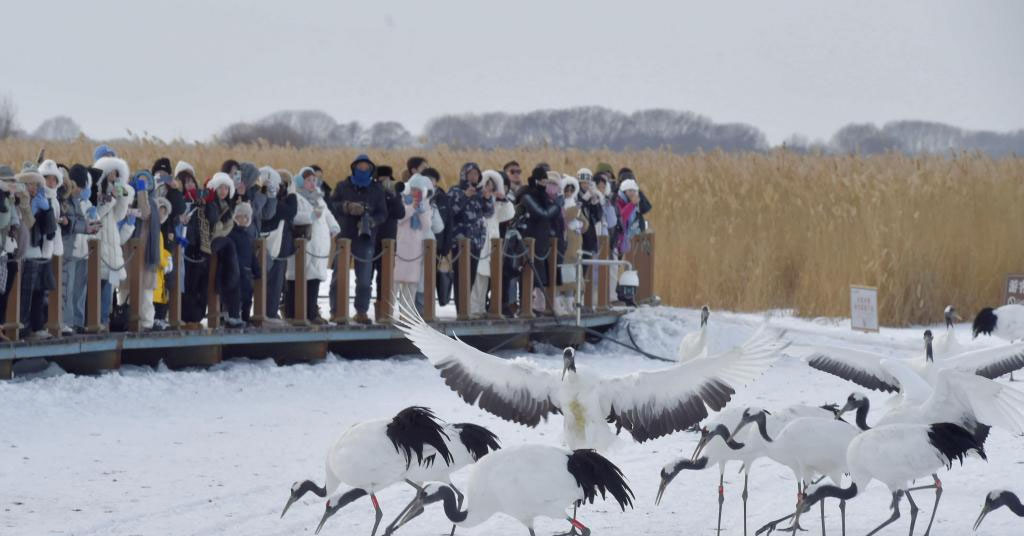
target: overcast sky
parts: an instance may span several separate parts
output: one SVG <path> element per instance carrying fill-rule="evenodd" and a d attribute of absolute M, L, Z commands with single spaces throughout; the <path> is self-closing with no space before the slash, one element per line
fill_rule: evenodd
<path fill-rule="evenodd" d="M 21 127 L 31 131 L 47 116 L 71 115 L 91 137 L 121 137 L 128 130 L 202 141 L 232 121 L 251 120 L 281 109 L 321 109 L 342 121 L 398 120 L 416 134 L 430 117 L 448 113 L 498 111 L 516 112 L 581 105 L 599 105 L 628 112 L 653 107 L 695 111 L 719 122 L 746 122 L 761 128 L 774 144 L 797 132 L 825 140 L 845 123 L 916 119 L 939 121 L 973 129 L 1012 130 L 1024 128 L 1024 1 L 803 1 L 699 2 L 623 0 L 557 1 L 385 1 L 179 0 L 163 3 L 134 0 L 14 1 L 4 6 L 3 50 L 0 54 L 0 95 L 8 94 L 17 104 Z"/>

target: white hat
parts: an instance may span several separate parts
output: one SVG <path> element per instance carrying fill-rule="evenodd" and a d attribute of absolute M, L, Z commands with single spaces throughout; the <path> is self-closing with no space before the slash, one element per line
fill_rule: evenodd
<path fill-rule="evenodd" d="M 626 179 L 620 183 L 619 187 L 619 191 L 625 192 L 631 190 L 635 191 L 639 191 L 638 185 L 635 180 L 631 179 Z"/>
<path fill-rule="evenodd" d="M 576 176 L 580 181 L 593 181 L 593 172 L 588 168 L 582 168 L 577 171 Z"/>
<path fill-rule="evenodd" d="M 126 161 L 120 158 L 114 157 L 102 157 L 94 163 L 92 167 L 99 169 L 103 172 L 101 179 L 109 176 L 114 171 L 118 171 L 118 177 L 117 181 L 122 183 L 127 184 L 130 178 L 130 172 L 129 167 Z"/>
<path fill-rule="evenodd" d="M 47 159 L 40 164 L 37 171 L 45 177 L 46 176 L 51 175 L 56 177 L 59 183 L 63 182 L 64 175 L 62 170 L 53 160 Z"/>
<path fill-rule="evenodd" d="M 187 162 L 179 160 L 176 164 L 174 170 L 174 175 L 175 179 L 180 173 L 187 171 L 196 179 L 196 173 L 193 166 Z"/>
<path fill-rule="evenodd" d="M 228 198 L 234 197 L 235 192 L 234 183 L 231 177 L 227 173 L 219 172 L 214 174 L 205 186 L 207 190 L 214 191 L 220 186 L 227 186 L 229 189 L 229 193 Z"/>
<path fill-rule="evenodd" d="M 431 180 L 427 177 L 418 173 L 409 178 L 405 185 L 409 189 L 417 189 L 422 191 L 426 195 L 433 191 L 433 185 Z"/>
<path fill-rule="evenodd" d="M 483 172 L 482 175 L 481 185 L 486 183 L 489 179 L 495 186 L 495 192 L 503 194 L 504 192 L 504 181 L 500 173 L 496 170 L 488 169 Z"/>

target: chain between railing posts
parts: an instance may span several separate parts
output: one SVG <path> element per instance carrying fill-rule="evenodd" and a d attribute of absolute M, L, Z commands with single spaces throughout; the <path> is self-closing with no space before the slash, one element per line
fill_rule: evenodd
<path fill-rule="evenodd" d="M 597 270 L 597 310 L 604 311 L 609 308 L 610 287 L 609 274 L 609 266 L 605 265 L 596 266 Z M 599 259 L 604 260 L 608 260 L 610 251 L 610 241 L 609 236 L 605 235 L 599 237 Z"/>
<path fill-rule="evenodd" d="M 344 324 L 348 322 L 349 318 L 349 282 L 350 272 L 349 268 L 351 260 L 351 240 L 347 238 L 339 238 L 336 243 L 337 256 L 335 260 L 334 268 L 336 276 L 335 301 L 334 314 L 331 320 L 337 324 Z"/>
<path fill-rule="evenodd" d="M 48 297 L 48 314 L 47 329 L 52 336 L 61 336 L 62 319 L 63 285 L 63 272 L 62 268 L 63 256 L 53 256 L 51 260 L 51 268 L 55 284 L 55 288 L 50 291 Z"/>
<path fill-rule="evenodd" d="M 212 329 L 218 329 L 220 326 L 220 314 L 221 310 L 220 303 L 220 297 L 218 291 L 218 281 L 217 274 L 219 261 L 217 253 L 212 253 L 210 256 L 207 291 L 207 328 Z"/>
<path fill-rule="evenodd" d="M 503 290 L 502 286 L 503 280 L 502 276 L 503 260 L 502 249 L 503 251 L 503 242 L 501 238 L 492 238 L 490 242 L 490 311 L 488 315 L 490 319 L 502 319 Z"/>
<path fill-rule="evenodd" d="M 256 263 L 256 268 L 259 272 L 259 277 L 254 277 L 252 282 L 253 294 L 253 309 L 250 319 L 251 323 L 256 326 L 262 326 L 266 318 L 266 309 L 267 295 L 266 291 L 267 269 L 267 259 L 266 242 L 264 238 L 260 237 L 254 243 L 254 248 Z"/>
<path fill-rule="evenodd" d="M 471 262 L 471 250 L 470 239 L 463 237 L 458 240 L 459 253 L 457 275 L 458 279 L 457 312 L 457 320 L 469 320 L 470 316 L 469 305 L 469 298 L 471 290 L 471 284 L 472 280 L 470 276 Z"/>
<path fill-rule="evenodd" d="M 556 313 L 555 302 L 557 295 L 557 276 L 559 272 L 558 238 L 552 236 L 549 240 L 549 246 L 547 262 L 547 286 L 545 290 L 546 296 L 546 312 L 554 317 Z"/>
<path fill-rule="evenodd" d="M 20 324 L 20 296 L 21 280 L 23 264 L 21 260 L 9 262 L 8 269 L 10 270 L 13 264 L 15 270 L 15 274 L 9 285 L 7 292 L 7 305 L 5 323 L 4 325 L 5 333 L 9 340 L 14 341 L 19 340 Z"/>
<path fill-rule="evenodd" d="M 131 252 L 131 258 L 127 265 L 128 275 L 129 312 L 128 325 L 128 331 L 137 332 L 142 330 L 141 321 L 142 286 L 144 266 L 144 253 L 145 241 L 144 237 L 147 233 L 142 233 L 139 237 L 129 240 L 127 249 Z M 148 228 L 144 220 L 140 218 L 139 223 L 142 228 Z"/>
<path fill-rule="evenodd" d="M 381 243 L 382 245 L 381 270 L 381 283 L 378 292 L 379 307 L 376 310 L 377 314 L 375 320 L 379 324 L 383 324 L 390 323 L 392 319 L 394 292 L 394 281 L 395 247 L 396 243 L 395 239 L 383 239 Z"/>
<path fill-rule="evenodd" d="M 523 243 L 526 250 L 525 257 L 521 272 L 520 291 L 520 303 L 519 318 L 527 319 L 531 319 L 535 317 L 533 310 L 533 296 L 535 261 L 535 239 L 531 237 L 523 238 Z"/>
<path fill-rule="evenodd" d="M 97 333 L 102 331 L 101 318 L 101 263 L 100 242 L 96 239 L 88 240 L 87 281 L 86 315 L 86 331 L 90 333 Z"/>
<path fill-rule="evenodd" d="M 308 326 L 307 303 L 306 287 L 305 261 L 307 254 L 307 241 L 304 237 L 295 239 L 294 272 L 294 311 L 292 325 Z"/>

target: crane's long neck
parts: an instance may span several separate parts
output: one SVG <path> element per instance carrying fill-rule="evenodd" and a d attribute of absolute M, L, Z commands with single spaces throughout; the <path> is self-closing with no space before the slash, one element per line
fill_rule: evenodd
<path fill-rule="evenodd" d="M 856 412 L 856 423 L 857 427 L 863 431 L 870 430 L 870 426 L 867 423 L 867 415 L 868 415 L 870 406 L 868 401 L 865 399 L 864 403 L 858 406 Z"/>
<path fill-rule="evenodd" d="M 424 503 L 427 504 L 442 500 L 445 513 L 449 520 L 454 523 L 461 523 L 466 520 L 469 512 L 459 510 L 457 497 L 453 490 L 448 486 L 441 486 L 437 491 L 429 495 L 424 499 Z"/>
<path fill-rule="evenodd" d="M 809 507 L 822 500 L 829 497 L 844 500 L 852 500 L 858 493 L 858 486 L 856 482 L 852 482 L 847 488 L 831 485 L 825 485 L 820 487 L 814 491 L 805 498 L 803 503 L 805 507 Z"/>
<path fill-rule="evenodd" d="M 745 445 L 732 439 L 729 429 L 724 424 L 719 424 L 710 433 L 709 437 L 716 435 L 722 438 L 726 445 L 732 450 L 738 450 L 743 449 Z"/>
<path fill-rule="evenodd" d="M 756 421 L 758 431 L 762 438 L 766 441 L 770 443 L 774 441 L 768 434 L 766 428 L 766 418 L 762 415 Z"/>
<path fill-rule="evenodd" d="M 327 496 L 327 490 L 325 486 L 323 487 L 319 486 L 309 479 L 301 483 L 295 492 L 298 497 L 300 497 L 310 492 L 322 498 Z"/>
<path fill-rule="evenodd" d="M 926 362 L 930 363 L 934 362 L 934 358 L 932 341 L 930 339 L 926 341 Z"/>
<path fill-rule="evenodd" d="M 1005 505 L 1015 514 L 1020 517 L 1024 517 L 1024 506 L 1021 502 L 1016 495 L 1010 494 L 1006 499 Z"/>

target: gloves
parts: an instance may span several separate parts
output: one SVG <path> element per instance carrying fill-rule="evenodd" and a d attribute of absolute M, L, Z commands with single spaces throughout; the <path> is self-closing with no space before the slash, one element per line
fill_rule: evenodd
<path fill-rule="evenodd" d="M 352 216 L 361 216 L 365 211 L 365 210 L 362 204 L 353 202 L 345 202 L 344 207 L 344 211 L 348 214 Z"/>
<path fill-rule="evenodd" d="M 50 210 L 50 205 L 43 192 L 42 188 L 40 188 L 35 196 L 32 198 L 30 206 L 33 213 L 34 214 L 40 211 Z"/>
<path fill-rule="evenodd" d="M 131 226 L 135 226 L 136 222 L 137 219 L 135 215 L 129 215 L 124 220 L 127 225 Z"/>
<path fill-rule="evenodd" d="M 186 237 L 182 234 L 176 234 L 175 237 L 175 241 L 179 244 L 184 248 L 188 247 L 189 243 L 189 242 Z"/>
<path fill-rule="evenodd" d="M 136 176 L 130 183 L 134 190 L 138 192 L 139 191 L 146 191 L 146 180 L 141 176 Z"/>

